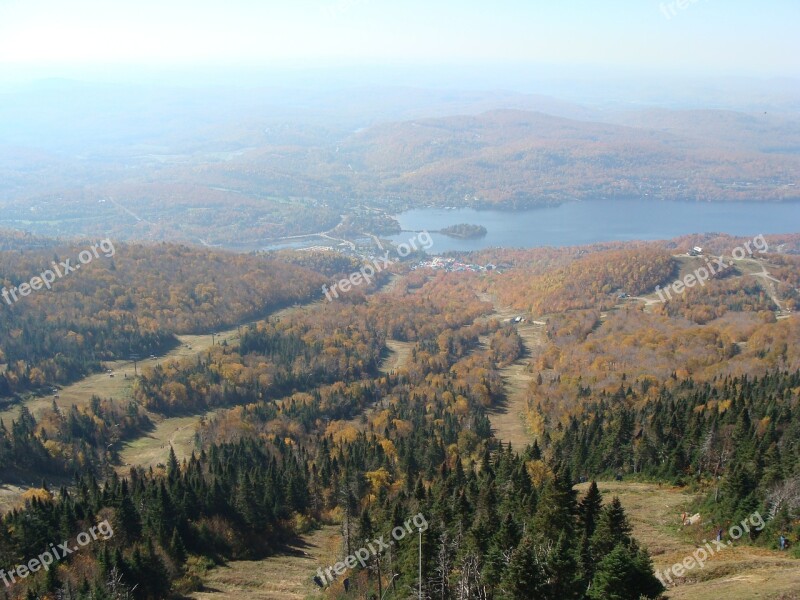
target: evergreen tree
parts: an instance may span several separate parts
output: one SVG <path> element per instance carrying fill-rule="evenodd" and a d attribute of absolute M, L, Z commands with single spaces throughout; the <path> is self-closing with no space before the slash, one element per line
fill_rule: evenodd
<path fill-rule="evenodd" d="M 642 553 L 631 550 L 623 544 L 619 544 L 605 557 L 600 562 L 587 595 L 591 600 L 638 600 L 642 597 L 649 598 L 657 598 L 663 591 L 663 587 L 654 575 L 650 561 Z"/>
<path fill-rule="evenodd" d="M 497 595 L 498 600 L 541 599 L 546 600 L 544 595 L 546 591 L 546 575 L 536 554 L 536 549 L 532 536 L 526 536 L 512 553 L 507 567 L 502 578 Z"/>
<path fill-rule="evenodd" d="M 581 527 L 588 538 L 594 534 L 599 516 L 602 510 L 602 496 L 598 488 L 596 481 L 592 481 L 586 494 L 580 502 L 578 506 L 578 515 Z"/>
<path fill-rule="evenodd" d="M 595 532 L 591 539 L 592 555 L 596 561 L 600 561 L 618 545 L 630 546 L 632 540 L 631 536 L 632 528 L 628 520 L 619 498 L 615 496 L 610 504 L 604 507 L 600 514 Z"/>

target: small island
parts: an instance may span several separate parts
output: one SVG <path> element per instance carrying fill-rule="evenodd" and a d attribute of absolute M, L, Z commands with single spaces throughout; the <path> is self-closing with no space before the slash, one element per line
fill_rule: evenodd
<path fill-rule="evenodd" d="M 462 239 L 474 239 L 484 237 L 487 233 L 487 229 L 483 226 L 471 224 L 457 224 L 442 229 L 438 232 L 450 237 Z"/>

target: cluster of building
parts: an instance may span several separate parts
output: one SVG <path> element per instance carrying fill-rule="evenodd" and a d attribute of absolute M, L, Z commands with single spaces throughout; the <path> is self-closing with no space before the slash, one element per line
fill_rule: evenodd
<path fill-rule="evenodd" d="M 465 262 L 457 258 L 437 256 L 430 256 L 410 265 L 411 270 L 425 268 L 450 272 L 486 272 L 499 270 L 509 265 L 497 265 L 490 263 L 482 265 Z M 320 251 L 334 251 L 364 261 L 374 261 L 382 259 L 380 255 L 375 256 L 375 242 L 369 238 L 361 238 L 349 244 L 341 243 L 337 245 L 317 245 L 300 248 L 296 250 L 309 252 Z"/>
<path fill-rule="evenodd" d="M 449 272 L 483 272 L 496 270 L 497 267 L 493 264 L 480 265 L 463 262 L 455 258 L 447 258 L 438 256 L 434 256 L 419 262 L 411 266 L 412 271 L 419 268 L 428 268 L 436 270 L 443 270 Z"/>

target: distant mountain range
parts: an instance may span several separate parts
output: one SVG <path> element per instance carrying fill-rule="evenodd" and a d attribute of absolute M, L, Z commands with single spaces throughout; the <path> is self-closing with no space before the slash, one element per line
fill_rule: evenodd
<path fill-rule="evenodd" d="M 545 96 L 502 92 L 431 91 L 408 88 L 297 92 L 277 89 L 146 90 L 55 82 L 24 92 L 0 94 L 0 225 L 47 235 L 111 234 L 130 239 L 177 239 L 214 244 L 250 242 L 331 229 L 357 205 L 377 206 L 393 211 L 422 206 L 457 206 L 523 208 L 575 200 L 639 198 L 699 201 L 800 201 L 796 175 L 800 172 L 800 114 L 787 99 L 774 114 L 769 103 L 749 112 L 702 109 L 631 108 L 621 103 L 586 106 Z"/>
<path fill-rule="evenodd" d="M 800 163 L 800 127 L 797 123 L 756 116 L 714 111 L 650 111 L 616 115 L 619 124 L 572 120 L 536 112 L 501 110 L 477 115 L 418 120 L 379 125 L 355 134 L 343 143 L 336 158 L 355 189 L 367 194 L 379 193 L 413 203 L 526 206 L 577 199 L 641 197 L 675 200 L 725 201 L 730 200 L 800 200 L 796 177 Z"/>

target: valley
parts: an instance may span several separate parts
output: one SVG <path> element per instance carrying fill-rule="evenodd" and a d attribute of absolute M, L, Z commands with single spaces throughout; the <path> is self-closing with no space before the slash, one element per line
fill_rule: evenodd
<path fill-rule="evenodd" d="M 404 390 L 430 394 L 429 386 L 445 385 L 430 398 L 447 399 L 451 393 L 436 370 L 449 363 L 446 377 L 461 380 L 452 399 L 452 415 L 478 419 L 469 425 L 487 436 L 484 448 L 510 443 L 516 452 L 527 452 L 533 439 L 542 444 L 543 460 L 557 457 L 558 443 L 542 438 L 543 427 L 553 432 L 554 420 L 542 417 L 542 388 L 553 387 L 575 376 L 552 358 L 554 352 L 577 351 L 582 335 L 609 335 L 637 306 L 647 318 L 666 319 L 673 305 L 662 306 L 652 288 L 621 298 L 613 285 L 599 297 L 603 310 L 589 309 L 596 324 L 563 347 L 563 329 L 586 311 L 579 306 L 563 309 L 556 304 L 584 298 L 567 280 L 548 292 L 555 301 L 549 310 L 520 304 L 511 293 L 539 283 L 535 276 L 517 278 L 527 267 L 511 265 L 508 273 L 441 272 L 435 269 L 405 270 L 353 303 L 316 301 L 277 310 L 252 329 L 246 324 L 204 335 L 179 335 L 179 344 L 164 356 L 137 361 L 137 376 L 130 362 L 109 363 L 110 373 L 91 375 L 59 390 L 56 402 L 61 411 L 90 409 L 93 396 L 140 403 L 153 427 L 118 444 L 119 458 L 113 466 L 121 477 L 154 469 L 157 479 L 175 471 L 169 454 L 172 449 L 179 464 L 210 444 L 238 444 L 247 439 L 283 440 L 284 448 L 310 443 L 321 426 L 339 452 L 381 432 L 383 447 L 393 454 L 414 431 L 408 420 L 416 400 Z M 341 582 L 325 593 L 315 588 L 311 580 L 318 566 L 336 563 L 343 543 L 341 506 L 339 502 L 270 549 L 266 557 L 242 559 L 233 555 L 211 570 L 192 559 L 185 568 L 195 583 L 187 590 L 192 598 L 234 597 L 289 598 L 327 597 L 340 591 Z M 248 398 L 247 386 L 276 377 L 277 371 L 266 371 L 268 379 L 252 370 L 284 344 L 317 344 L 315 338 L 331 344 L 326 351 L 317 346 L 315 361 L 351 347 L 363 356 L 379 322 L 392 337 L 386 336 L 384 350 L 375 349 L 374 370 L 358 371 L 366 358 L 344 360 L 344 354 L 327 364 L 343 373 L 341 382 L 326 383 L 323 374 L 318 383 L 273 400 L 242 405 L 217 405 L 185 414 L 181 405 L 167 407 L 145 390 L 186 388 L 177 396 L 188 405 L 218 394 L 202 380 L 222 376 L 226 388 Z M 638 480 L 614 481 L 600 477 L 600 489 L 607 502 L 618 495 L 632 523 L 634 536 L 649 549 L 656 569 L 678 562 L 704 532 L 702 527 L 692 533 L 675 526 L 675 515 L 694 509 L 703 499 L 703 491 Z M 707 597 L 722 588 L 733 599 L 749 597 L 751 582 L 763 582 L 764 598 L 779 598 L 771 592 L 795 588 L 794 560 L 767 548 L 742 546 L 714 559 L 705 568 L 669 590 L 669 598 Z M 782 324 L 790 330 L 797 316 L 778 308 L 791 299 L 782 259 L 736 261 L 733 276 L 706 284 L 713 294 L 728 289 L 763 295 Z M 671 252 L 663 260 L 664 284 L 691 273 L 705 259 Z M 598 253 L 626 253 L 631 272 L 642 272 L 641 265 L 661 254 L 657 247 L 645 250 L 597 249 Z M 3 485 L 2 507 L 20 506 L 21 497 L 42 493 L 36 480 L 29 486 Z M 49 422 L 53 398 L 39 398 L 24 403 L 34 418 Z M 481 460 L 476 438 L 462 435 L 449 451 L 459 448 L 467 460 Z M 592 254 L 565 259 L 588 277 L 594 277 Z M 353 575 L 352 584 L 363 591 L 375 584 L 363 571 Z M 571 251 L 548 250 L 556 265 Z M 2 415 L 9 422 L 20 417 L 18 405 Z M 544 462 L 530 471 L 534 477 L 548 476 Z M 760 341 L 740 345 L 756 357 Z M 400 473 L 386 490 L 407 486 Z M 688 294 L 689 307 L 702 304 L 702 297 Z M 386 466 L 368 472 L 381 482 Z M 589 369 L 586 381 L 598 384 L 600 378 Z M 740 579 L 729 574 L 742 572 L 747 563 L 747 575 Z M 575 487 L 581 495 L 587 489 L 584 482 Z M 146 386 L 134 393 L 134 380 Z M 317 491 L 313 502 L 327 502 Z M 502 450 L 492 460 L 504 462 Z M 52 478 L 51 489 L 64 483 Z M 431 426 L 417 420 L 416 429 Z M 346 336 L 363 340 L 353 345 Z M 243 343 L 250 354 L 239 354 Z M 485 410 L 485 430 L 480 421 Z"/>
<path fill-rule="evenodd" d="M 800 62 L 797 0 L 769 2 L 460 3 L 323 0 L 319 2 L 12 1 L 0 2 L 0 600 L 800 600 Z"/>

